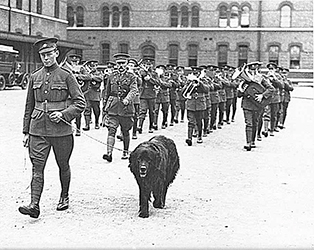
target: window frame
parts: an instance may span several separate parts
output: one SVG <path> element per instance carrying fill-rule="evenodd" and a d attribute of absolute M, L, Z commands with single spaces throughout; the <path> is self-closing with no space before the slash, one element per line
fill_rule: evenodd
<path fill-rule="evenodd" d="M 239 45 L 238 46 L 238 67 L 242 66 L 243 64 L 248 62 L 249 48 L 249 46 L 245 44 L 241 44 Z M 246 48 L 246 52 L 245 50 L 246 56 L 241 56 L 241 53 L 244 51 L 241 51 L 241 48 Z"/>
<path fill-rule="evenodd" d="M 122 14 L 121 12 L 122 18 L 122 27 L 130 27 L 130 10 L 128 6 L 123 6 L 122 9 Z M 126 13 L 128 14 L 125 14 Z"/>
<path fill-rule="evenodd" d="M 55 18 L 59 18 L 60 16 L 60 0 L 55 0 L 54 3 L 54 16 Z"/>
<path fill-rule="evenodd" d="M 172 64 L 178 65 L 179 57 L 179 45 L 176 43 L 170 43 L 168 47 L 169 49 L 169 54 L 168 61 L 171 65 Z"/>
<path fill-rule="evenodd" d="M 197 66 L 198 64 L 198 55 L 199 45 L 196 43 L 190 43 L 187 48 L 188 52 L 188 57 L 187 55 L 188 62 L 188 66 Z"/>
<path fill-rule="evenodd" d="M 113 6 L 112 9 L 112 27 L 119 27 L 120 25 L 120 10 L 118 6 Z"/>
<path fill-rule="evenodd" d="M 102 24 L 101 22 L 102 27 L 109 27 L 110 25 L 110 10 L 108 6 L 103 6 L 101 10 L 102 10 Z M 108 25 L 106 25 L 105 20 L 105 18 L 108 23 Z M 108 12 L 106 13 L 105 14 L 105 9 Z M 106 15 L 107 13 L 107 17 Z"/>
<path fill-rule="evenodd" d="M 84 12 L 85 12 L 83 7 L 81 6 L 77 6 L 76 11 L 76 27 L 84 27 Z M 79 9 L 83 10 L 82 11 L 82 17 L 80 17 L 79 13 Z"/>
<path fill-rule="evenodd" d="M 186 6 L 182 6 L 180 10 L 181 14 L 181 27 L 189 27 L 189 8 Z"/>
<path fill-rule="evenodd" d="M 37 0 L 36 3 L 36 11 L 38 14 L 42 14 L 42 0 Z"/>
<path fill-rule="evenodd" d="M 292 15 L 292 7 L 288 4 L 283 4 L 280 8 L 280 27 L 283 28 L 287 28 L 291 27 Z M 289 9 L 289 15 L 283 15 L 287 13 L 287 11 L 283 11 L 283 9 L 286 7 L 290 8 Z"/>
<path fill-rule="evenodd" d="M 218 44 L 217 49 L 217 63 L 219 67 L 224 66 L 228 64 L 228 51 L 229 47 L 228 44 Z M 226 48 L 225 51 L 221 50 L 221 48 Z M 221 60 L 223 58 L 226 60 Z"/>
<path fill-rule="evenodd" d="M 228 27 L 228 6 L 224 5 L 220 5 L 218 10 L 219 12 L 218 22 L 218 26 L 221 28 L 225 28 Z"/>
<path fill-rule="evenodd" d="M 75 19 L 74 14 L 75 16 L 74 12 L 74 8 L 71 6 L 67 6 L 67 15 L 68 27 L 73 27 L 74 25 Z M 69 17 L 69 9 L 72 9 L 72 17 Z"/>
<path fill-rule="evenodd" d="M 106 64 L 109 60 L 110 62 L 110 54 L 111 46 L 110 42 L 103 42 L 100 47 L 101 49 L 101 62 L 102 64 Z M 105 45 L 109 47 L 108 48 L 104 48 Z M 107 50 L 107 54 L 105 53 Z"/>
<path fill-rule="evenodd" d="M 192 6 L 191 13 L 191 27 L 199 27 L 199 14 L 200 10 L 198 6 Z"/>

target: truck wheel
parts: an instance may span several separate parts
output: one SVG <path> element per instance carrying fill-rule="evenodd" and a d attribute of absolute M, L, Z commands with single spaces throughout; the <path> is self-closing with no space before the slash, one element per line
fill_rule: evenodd
<path fill-rule="evenodd" d="M 24 74 L 24 76 L 22 78 L 20 85 L 22 89 L 26 89 L 28 84 L 28 74 Z"/>
<path fill-rule="evenodd" d="M 6 85 L 4 76 L 0 75 L 0 91 L 5 89 Z"/>

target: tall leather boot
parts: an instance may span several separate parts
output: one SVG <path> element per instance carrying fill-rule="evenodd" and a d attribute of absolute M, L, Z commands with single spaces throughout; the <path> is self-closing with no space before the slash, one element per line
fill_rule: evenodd
<path fill-rule="evenodd" d="M 128 152 L 130 141 L 130 135 L 129 131 L 125 132 L 123 134 L 124 139 L 123 142 L 124 149 L 123 152 L 123 155 L 121 159 L 128 159 L 129 157 Z"/>
<path fill-rule="evenodd" d="M 193 127 L 188 126 L 188 139 L 186 139 L 186 142 L 188 146 L 192 146 L 192 139 Z"/>
<path fill-rule="evenodd" d="M 90 117 L 85 116 L 85 128 L 84 126 L 83 130 L 86 131 L 90 130 L 90 121 L 91 121 Z"/>
<path fill-rule="evenodd" d="M 112 162 L 112 155 L 113 147 L 115 143 L 115 137 L 113 136 L 108 136 L 107 141 L 107 154 L 105 154 L 103 155 L 103 159 L 107 160 L 108 162 Z"/>
<path fill-rule="evenodd" d="M 142 128 L 144 120 L 145 119 L 141 118 L 139 120 L 139 124 L 137 129 L 140 135 L 141 133 L 142 135 Z"/>

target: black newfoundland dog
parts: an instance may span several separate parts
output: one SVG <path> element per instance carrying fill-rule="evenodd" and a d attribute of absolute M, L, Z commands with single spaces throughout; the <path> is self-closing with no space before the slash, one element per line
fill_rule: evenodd
<path fill-rule="evenodd" d="M 131 171 L 134 175 L 139 187 L 139 217 L 145 218 L 149 217 L 148 206 L 148 201 L 150 201 L 151 194 L 152 192 L 154 198 L 153 205 L 156 208 L 163 208 L 165 205 L 166 196 L 168 187 L 174 180 L 179 169 L 179 158 L 175 144 L 173 140 L 161 135 L 153 137 L 149 140 L 138 145 L 130 155 L 129 162 L 129 166 Z"/>

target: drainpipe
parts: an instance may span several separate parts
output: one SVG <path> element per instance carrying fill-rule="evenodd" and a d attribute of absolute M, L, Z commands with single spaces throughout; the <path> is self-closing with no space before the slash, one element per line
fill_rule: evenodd
<path fill-rule="evenodd" d="M 29 0 L 29 35 L 33 34 L 32 33 L 32 26 L 31 28 L 32 24 L 31 22 L 32 22 L 31 7 L 31 0 Z"/>
<path fill-rule="evenodd" d="M 261 32 L 259 29 L 257 32 L 257 60 L 260 61 L 261 59 Z M 262 26 L 262 0 L 259 0 L 258 15 L 258 28 L 261 28 Z"/>
<path fill-rule="evenodd" d="M 11 32 L 11 7 L 10 0 L 8 0 L 8 6 L 9 10 L 8 17 L 8 32 Z"/>

